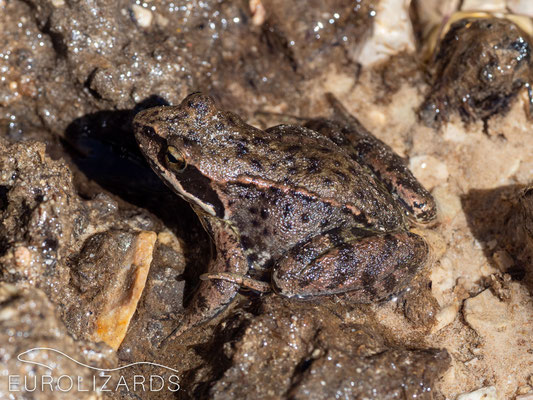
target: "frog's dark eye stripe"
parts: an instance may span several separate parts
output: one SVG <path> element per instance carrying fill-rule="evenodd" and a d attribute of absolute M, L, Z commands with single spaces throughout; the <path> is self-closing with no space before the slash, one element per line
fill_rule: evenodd
<path fill-rule="evenodd" d="M 179 150 L 172 146 L 168 146 L 167 151 L 165 155 L 165 159 L 168 167 L 172 169 L 173 171 L 178 172 L 182 172 L 187 168 L 187 164 L 183 156 Z"/>

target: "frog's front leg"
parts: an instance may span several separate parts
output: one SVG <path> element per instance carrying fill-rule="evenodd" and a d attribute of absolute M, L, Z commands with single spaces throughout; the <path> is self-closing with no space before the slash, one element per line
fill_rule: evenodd
<path fill-rule="evenodd" d="M 225 309 L 231 302 L 236 295 L 240 287 L 238 284 L 223 280 L 202 280 L 199 286 L 195 291 L 182 319 L 177 327 L 161 344 L 162 346 L 171 339 L 179 336 L 191 328 L 209 320 Z M 217 253 L 216 257 L 210 263 L 208 267 L 208 274 L 226 273 L 245 276 L 248 271 L 248 263 L 242 249 L 234 233 L 225 222 L 214 218 L 206 217 L 202 218 L 207 230 L 212 234 Z"/>
<path fill-rule="evenodd" d="M 383 234 L 374 234 L 356 229 L 350 230 L 344 229 L 330 232 L 324 235 L 318 236 L 303 244 L 294 248 L 280 260 L 273 274 L 273 282 L 276 290 L 286 297 L 304 298 L 312 296 L 335 294 L 348 292 L 355 301 L 365 303 L 383 299 L 404 289 L 427 260 L 429 251 L 428 245 L 422 237 L 410 232 L 399 232 Z"/>
<path fill-rule="evenodd" d="M 398 155 L 386 144 L 374 136 L 331 95 L 327 96 L 336 112 L 336 120 L 316 119 L 309 121 L 305 126 L 326 136 L 342 148 L 357 162 L 362 165 L 366 165 L 372 172 L 403 205 L 408 212 L 417 222 L 424 223 L 431 222 L 436 216 L 436 208 L 434 200 L 430 194 L 416 179 L 408 168 L 404 160 Z"/>

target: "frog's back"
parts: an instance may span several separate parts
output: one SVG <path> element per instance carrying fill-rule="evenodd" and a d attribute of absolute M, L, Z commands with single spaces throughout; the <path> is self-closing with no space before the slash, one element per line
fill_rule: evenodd
<path fill-rule="evenodd" d="M 230 184 L 251 185 L 259 190 L 275 189 L 285 193 L 291 192 L 316 199 L 352 215 L 361 227 L 375 230 L 392 231 L 403 227 L 403 216 L 389 192 L 367 171 L 331 140 L 317 132 L 301 126 L 281 125 L 264 130 L 257 129 L 247 124 L 235 114 L 218 110 L 210 96 L 195 94 L 188 97 L 177 107 L 160 108 L 149 125 L 156 126 L 156 131 L 171 145 L 183 150 L 189 163 L 201 174 L 220 187 Z"/>
<path fill-rule="evenodd" d="M 375 230 L 391 231 L 400 228 L 403 222 L 402 216 L 391 196 L 372 175 L 329 139 L 314 131 L 300 126 L 281 125 L 262 131 L 249 126 L 245 125 L 232 130 L 231 140 L 232 147 L 236 148 L 234 157 L 227 157 L 229 169 L 232 173 L 227 180 L 233 183 L 252 185 L 261 188 L 276 188 L 285 193 L 291 192 L 317 199 L 353 215 L 360 226 Z"/>

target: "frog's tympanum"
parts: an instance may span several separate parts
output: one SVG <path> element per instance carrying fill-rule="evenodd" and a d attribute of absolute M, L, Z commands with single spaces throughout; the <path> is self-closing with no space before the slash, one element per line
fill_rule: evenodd
<path fill-rule="evenodd" d="M 531 40 L 529 35 L 508 19 L 492 18 L 464 18 L 452 24 L 448 32 L 440 43 L 434 57 L 432 68 L 433 81 L 430 93 L 421 107 L 420 112 L 421 119 L 428 125 L 437 126 L 449 120 L 451 113 L 457 113 L 466 123 L 477 119 L 486 120 L 495 113 L 507 111 L 512 101 L 520 90 L 527 88 L 531 99 Z M 533 113 L 533 109 L 530 105 L 529 114 Z"/>
<path fill-rule="evenodd" d="M 409 222 L 427 223 L 436 217 L 433 198 L 416 180 L 398 155 L 362 127 L 357 120 L 342 110 L 339 120 L 316 119 L 303 126 L 280 125 L 262 131 L 248 125 L 235 114 L 218 110 L 210 97 L 197 93 L 189 96 L 178 106 L 157 107 L 140 112 L 134 120 L 135 134 L 140 147 L 153 169 L 174 191 L 189 202 L 210 234 L 217 251 L 190 303 L 175 336 L 213 317 L 232 301 L 241 286 L 263 291 L 272 289 L 285 297 L 301 299 L 348 292 L 356 302 L 370 302 L 383 299 L 404 289 L 428 257 L 428 245 L 421 237 L 409 231 Z M 272 270 L 270 283 L 257 278 Z"/>

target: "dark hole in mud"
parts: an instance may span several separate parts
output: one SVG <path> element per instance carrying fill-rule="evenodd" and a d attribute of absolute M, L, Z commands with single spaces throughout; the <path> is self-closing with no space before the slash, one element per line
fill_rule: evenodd
<path fill-rule="evenodd" d="M 314 361 L 310 358 L 305 358 L 296 366 L 295 370 L 295 374 L 302 374 L 310 368 L 313 362 Z"/>
<path fill-rule="evenodd" d="M 7 207 L 8 203 L 7 195 L 9 191 L 9 188 L 6 186 L 0 186 L 0 211 L 5 211 Z"/>
<path fill-rule="evenodd" d="M 58 247 L 58 241 L 54 238 L 46 238 L 43 243 L 43 247 L 47 252 L 56 251 Z"/>
<path fill-rule="evenodd" d="M 59 33 L 52 30 L 51 27 L 51 21 L 50 18 L 42 28 L 42 32 L 50 37 L 53 47 L 56 53 L 64 58 L 67 54 L 67 47 L 63 40 L 63 36 Z"/>
<path fill-rule="evenodd" d="M 0 236 L 0 257 L 4 255 L 7 251 L 9 247 L 9 244 L 6 238 Z"/>

